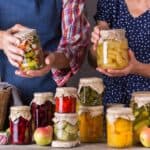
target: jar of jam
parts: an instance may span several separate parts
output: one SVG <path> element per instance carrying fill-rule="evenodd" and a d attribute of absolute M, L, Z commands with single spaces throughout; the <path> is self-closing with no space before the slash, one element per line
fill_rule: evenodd
<path fill-rule="evenodd" d="M 97 66 L 98 66 L 104 69 L 121 69 L 125 68 L 128 64 L 129 60 L 128 55 L 128 44 L 127 40 L 125 36 L 125 31 L 121 29 L 114 29 L 112 30 L 101 30 L 100 32 L 101 38 L 100 38 L 97 50 Z"/>
<path fill-rule="evenodd" d="M 36 128 L 40 127 L 44 127 L 50 125 L 52 125 L 53 124 L 52 119 L 54 116 L 55 105 L 54 102 L 53 97 L 53 93 L 49 92 L 45 92 L 43 93 L 34 93 L 34 97 L 31 103 L 31 107 L 32 121 L 32 128 L 33 132 Z"/>
<path fill-rule="evenodd" d="M 64 87 L 60 88 L 57 88 L 56 91 L 55 99 L 56 105 L 56 112 L 59 113 L 74 113 L 76 112 L 76 108 L 77 94 L 77 90 L 76 88 L 68 87 Z"/>
<path fill-rule="evenodd" d="M 10 112 L 10 143 L 13 144 L 20 144 L 18 145 L 25 144 L 30 144 L 32 141 L 32 137 L 31 122 L 31 118 L 30 107 L 26 106 L 13 106 L 15 107 L 11 107 Z"/>
<path fill-rule="evenodd" d="M 107 110 L 107 142 L 108 146 L 116 148 L 123 148 L 132 146 L 133 142 L 133 123 L 134 117 L 132 111 L 132 109 L 130 108 L 116 107 L 112 107 Z"/>
<path fill-rule="evenodd" d="M 15 34 L 14 36 L 18 38 L 20 41 L 21 42 L 19 46 L 18 47 L 23 50 L 24 50 L 24 54 L 22 63 L 19 63 L 19 66 L 20 70 L 24 71 L 25 72 L 29 70 L 36 70 L 42 68 L 44 65 L 44 58 L 42 50 L 40 43 L 39 38 L 35 29 L 28 29 L 23 31 L 22 31 Z"/>
<path fill-rule="evenodd" d="M 81 142 L 92 143 L 102 142 L 103 140 L 103 106 L 90 107 L 84 106 L 80 106 L 79 109 L 79 113 L 78 111 L 79 117 L 79 122 L 80 136 L 80 140 Z"/>
<path fill-rule="evenodd" d="M 84 106 L 97 106 L 102 104 L 102 96 L 104 89 L 104 85 L 102 79 L 94 77 L 90 77 L 92 78 L 84 78 L 80 79 L 78 92 L 80 104 Z"/>
<path fill-rule="evenodd" d="M 143 127 L 148 126 L 150 126 L 150 91 L 142 91 L 144 92 L 140 91 L 142 92 L 136 92 L 132 94 L 131 107 L 132 107 L 135 118 L 134 123 L 134 143 L 138 143 L 140 142 L 139 137 L 139 135 Z"/>

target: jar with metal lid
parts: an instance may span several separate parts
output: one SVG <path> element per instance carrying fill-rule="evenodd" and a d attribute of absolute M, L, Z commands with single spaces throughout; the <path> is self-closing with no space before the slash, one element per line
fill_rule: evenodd
<path fill-rule="evenodd" d="M 116 148 L 123 148 L 132 146 L 133 142 L 133 123 L 134 117 L 132 111 L 132 109 L 130 108 L 116 107 L 112 107 L 107 110 L 107 142 L 108 146 Z"/>
<path fill-rule="evenodd" d="M 53 124 L 52 119 L 54 116 L 55 104 L 53 98 L 53 93 L 49 92 L 44 92 L 42 93 L 34 93 L 34 97 L 31 103 L 32 122 L 32 128 L 33 132 L 36 128 L 40 127 L 44 127 L 50 125 L 52 125 Z"/>
<path fill-rule="evenodd" d="M 60 87 L 62 88 L 57 88 L 56 91 L 55 99 L 56 105 L 56 112 L 59 113 L 74 113 L 76 112 L 76 108 L 77 94 L 77 89 L 72 87 Z"/>
<path fill-rule="evenodd" d="M 92 78 L 81 78 L 79 84 L 78 94 L 79 96 L 80 104 L 84 106 L 97 106 L 102 104 L 102 96 L 104 89 L 104 85 L 102 79 L 94 77 L 90 77 Z"/>
<path fill-rule="evenodd" d="M 10 121 L 10 143 L 13 144 L 20 144 L 18 145 L 25 144 L 30 144 L 32 141 L 32 135 L 31 122 L 31 118 L 30 107 L 26 106 L 13 106 L 15 107 L 11 107 L 10 112 L 10 117 L 9 115 Z"/>
<path fill-rule="evenodd" d="M 125 68 L 128 64 L 129 60 L 128 55 L 128 44 L 127 40 L 125 36 L 125 30 L 119 29 L 114 29 L 112 30 L 101 30 L 100 32 L 101 38 L 100 38 L 97 50 L 97 66 L 98 66 L 104 69 L 121 69 Z"/>
<path fill-rule="evenodd" d="M 142 91 L 144 92 L 140 91 L 142 92 L 136 92 L 132 94 L 131 107 L 132 107 L 135 118 L 134 123 L 134 142 L 137 143 L 139 142 L 139 135 L 143 127 L 145 127 L 150 126 L 150 91 Z"/>
<path fill-rule="evenodd" d="M 16 37 L 20 40 L 21 43 L 20 44 L 18 47 L 24 51 L 23 61 L 20 63 L 19 64 L 20 71 L 21 70 L 25 72 L 29 70 L 36 70 L 42 68 L 44 65 L 44 57 L 40 43 L 39 38 L 35 29 L 28 29 L 23 31 L 22 31 L 15 34 L 13 35 Z"/>
<path fill-rule="evenodd" d="M 80 105 L 78 114 L 79 116 L 79 121 L 80 141 L 84 143 L 84 142 L 89 143 L 93 143 L 102 142 L 103 140 L 103 106 L 89 107 L 85 106 L 81 106 Z"/>

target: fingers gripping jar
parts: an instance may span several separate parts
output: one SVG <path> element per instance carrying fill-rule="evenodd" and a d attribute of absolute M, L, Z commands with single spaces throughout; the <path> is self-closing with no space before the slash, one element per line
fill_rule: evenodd
<path fill-rule="evenodd" d="M 128 56 L 128 43 L 126 38 L 125 37 L 125 31 L 121 29 L 114 29 L 112 30 L 101 30 L 100 32 L 101 38 L 100 38 L 97 50 L 97 66 L 102 68 L 105 69 L 121 69 L 125 68 L 128 64 L 129 59 Z"/>

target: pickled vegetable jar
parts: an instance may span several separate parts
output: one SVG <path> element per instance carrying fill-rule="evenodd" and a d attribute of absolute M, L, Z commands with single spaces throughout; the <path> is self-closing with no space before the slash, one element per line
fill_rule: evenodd
<path fill-rule="evenodd" d="M 84 106 L 80 106 L 79 109 L 79 113 L 78 111 L 79 117 L 79 121 L 80 137 L 80 141 L 83 142 L 91 143 L 96 142 L 94 143 L 103 141 L 103 106 L 90 107 Z"/>
<path fill-rule="evenodd" d="M 55 113 L 55 116 L 53 120 L 54 122 L 54 134 L 55 140 L 62 141 L 77 141 L 79 138 L 78 134 L 79 130 L 78 121 L 78 115 L 75 113 L 64 113 L 66 114 L 62 113 Z"/>
<path fill-rule="evenodd" d="M 133 123 L 134 117 L 131 108 L 112 107 L 107 110 L 107 142 L 108 146 L 116 148 L 123 148 L 132 146 L 133 142 Z"/>
<path fill-rule="evenodd" d="M 139 135 L 141 131 L 142 128 L 145 127 L 150 126 L 150 92 L 148 91 L 144 92 L 136 92 L 132 94 L 132 99 L 131 103 L 132 103 L 131 105 L 133 109 L 134 117 L 135 115 L 134 126 L 134 142 L 137 143 L 139 142 Z"/>
<path fill-rule="evenodd" d="M 128 64 L 129 60 L 128 55 L 128 43 L 126 38 L 125 37 L 125 31 L 121 29 L 115 29 L 113 30 L 104 30 L 100 31 L 101 38 L 100 38 L 97 50 L 97 66 L 98 66 L 104 69 L 121 69 L 125 68 Z"/>
<path fill-rule="evenodd" d="M 86 106 L 97 106 L 102 104 L 102 96 L 104 89 L 104 87 L 102 79 L 94 77 L 90 78 L 84 78 L 80 79 L 78 92 L 80 103 L 81 105 Z"/>
<path fill-rule="evenodd" d="M 61 113 L 74 113 L 76 112 L 76 108 L 77 94 L 77 90 L 76 88 L 68 87 L 63 87 L 61 88 L 57 88 L 56 91 L 55 99 L 56 105 L 56 112 Z"/>
<path fill-rule="evenodd" d="M 24 71 L 33 70 L 39 69 L 43 67 L 44 63 L 44 58 L 42 50 L 39 39 L 38 37 L 35 29 L 30 29 L 26 30 L 16 33 L 14 36 L 18 38 L 20 41 L 21 42 L 19 46 L 18 47 L 23 50 L 24 50 L 24 54 L 22 63 L 19 63 L 19 66 L 20 70 Z"/>
<path fill-rule="evenodd" d="M 32 141 L 32 135 L 31 122 L 31 118 L 30 107 L 26 106 L 15 106 L 17 107 L 13 106 L 15 107 L 11 107 L 10 118 L 10 143 L 13 144 L 20 144 L 18 145 L 25 144 L 30 144 Z"/>

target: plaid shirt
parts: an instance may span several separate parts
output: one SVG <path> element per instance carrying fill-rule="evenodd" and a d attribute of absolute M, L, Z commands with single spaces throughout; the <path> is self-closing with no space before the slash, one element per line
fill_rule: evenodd
<path fill-rule="evenodd" d="M 77 73 L 80 67 L 83 62 L 85 54 L 85 51 L 89 42 L 89 24 L 85 17 L 83 13 L 85 2 L 85 0 L 61 0 L 63 1 L 62 12 L 62 35 L 58 48 L 57 52 L 63 52 L 66 56 L 66 57 L 70 59 L 70 68 L 68 69 L 64 69 L 60 70 L 56 69 L 52 69 L 53 77 L 56 82 L 58 86 L 63 86 L 73 74 Z"/>

